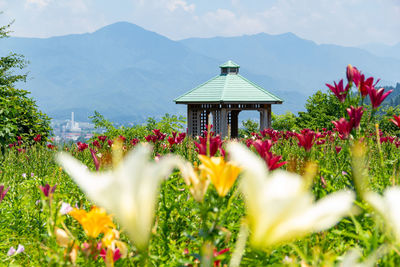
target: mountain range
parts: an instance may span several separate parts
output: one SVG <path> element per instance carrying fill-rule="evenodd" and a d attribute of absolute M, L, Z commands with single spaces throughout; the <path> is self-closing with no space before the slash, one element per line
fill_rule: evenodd
<path fill-rule="evenodd" d="M 398 53 L 400 45 L 394 46 L 390 53 L 383 53 L 383 46 L 365 47 L 347 47 L 325 44 L 318 44 L 301 38 L 291 33 L 272 35 L 264 33 L 234 37 L 196 38 L 175 41 L 127 22 L 119 22 L 102 28 L 92 33 L 68 35 L 48 38 L 30 38 L 12 37 L 0 40 L 0 56 L 13 52 L 21 54 L 30 62 L 27 68 L 29 72 L 28 82 L 16 86 L 32 92 L 32 97 L 37 100 L 39 107 L 51 117 L 58 119 L 68 118 L 73 110 L 77 120 L 87 121 L 95 109 L 113 122 L 141 122 L 150 116 L 158 117 L 166 113 L 175 114 L 185 114 L 186 106 L 173 104 L 173 99 L 198 85 L 219 74 L 218 66 L 228 60 L 233 60 L 241 66 L 239 73 L 285 100 L 282 105 L 273 106 L 273 112 L 280 113 L 287 111 L 296 112 L 302 110 L 307 97 L 319 89 L 325 90 L 325 84 L 344 77 L 345 67 L 349 64 L 356 66 L 365 73 L 381 79 L 381 85 L 393 85 L 400 80 L 400 60 Z"/>

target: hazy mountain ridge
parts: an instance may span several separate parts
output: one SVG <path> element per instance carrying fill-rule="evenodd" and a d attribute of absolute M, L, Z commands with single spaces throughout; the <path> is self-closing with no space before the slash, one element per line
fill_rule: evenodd
<path fill-rule="evenodd" d="M 392 84 L 396 81 L 400 81 L 400 60 L 379 57 L 359 48 L 351 48 L 329 45 L 318 45 L 311 41 L 304 40 L 291 33 L 276 35 L 261 34 L 237 37 L 220 37 L 204 39 L 197 38 L 175 41 L 130 23 L 122 22 L 104 27 L 93 33 L 68 35 L 43 39 L 35 38 L 10 38 L 0 40 L 0 55 L 5 55 L 12 51 L 26 56 L 30 63 L 27 69 L 30 73 L 28 82 L 18 86 L 30 91 L 42 109 L 54 118 L 67 118 L 74 109 L 77 119 L 83 119 L 96 110 L 115 121 L 141 121 L 149 116 L 160 116 L 167 112 L 185 114 L 185 105 L 174 105 L 173 99 L 219 73 L 219 65 L 230 58 L 241 65 L 241 74 L 284 99 L 284 104 L 274 106 L 272 111 L 280 113 L 289 110 L 295 112 L 302 109 L 307 96 L 319 89 L 325 89 L 325 83 L 344 76 L 344 68 L 349 63 L 355 65 L 364 71 L 382 79 L 381 84 Z"/>

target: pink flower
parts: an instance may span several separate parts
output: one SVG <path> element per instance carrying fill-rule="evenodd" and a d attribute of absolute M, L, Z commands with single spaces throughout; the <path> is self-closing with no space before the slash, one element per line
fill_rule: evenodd
<path fill-rule="evenodd" d="M 263 141 L 261 140 L 257 140 L 252 143 L 252 144 L 255 148 L 261 157 L 264 157 L 265 153 L 269 152 L 272 147 L 274 143 L 272 140 L 267 140 Z"/>
<path fill-rule="evenodd" d="M 54 185 L 52 188 L 49 184 L 47 184 L 44 186 L 40 185 L 39 188 L 41 190 L 45 197 L 47 197 L 51 196 L 54 192 L 57 186 L 58 185 Z"/>
<path fill-rule="evenodd" d="M 107 142 L 110 148 L 112 146 L 113 142 L 113 140 L 109 140 L 111 139 L 107 140 Z"/>
<path fill-rule="evenodd" d="M 384 88 L 381 88 L 377 90 L 372 86 L 371 86 L 368 91 L 369 96 L 371 101 L 372 107 L 373 109 L 377 109 L 381 104 L 384 100 L 393 90 L 390 90 L 385 93 L 384 92 Z"/>
<path fill-rule="evenodd" d="M 0 203 L 2 202 L 4 198 L 8 191 L 9 191 L 10 187 L 8 187 L 8 188 L 4 190 L 4 185 L 0 185 Z"/>
<path fill-rule="evenodd" d="M 339 154 L 339 153 L 342 149 L 343 148 L 339 146 L 335 146 L 336 153 Z"/>
<path fill-rule="evenodd" d="M 117 247 L 114 251 L 113 249 L 113 262 L 115 262 L 120 259 L 122 255 L 121 254 L 119 249 Z M 102 250 L 101 248 L 101 251 L 99 255 L 102 257 L 105 262 L 106 262 L 107 251 L 103 248 Z M 107 250 L 110 249 L 112 248 L 107 248 Z"/>
<path fill-rule="evenodd" d="M 96 155 L 96 151 L 90 148 L 91 155 L 96 169 L 96 171 L 98 171 L 100 166 L 100 163 Z"/>
<path fill-rule="evenodd" d="M 350 87 L 348 83 L 344 89 L 343 87 L 343 78 L 342 81 L 341 79 L 337 85 L 335 81 L 333 86 L 329 84 L 326 84 L 326 85 L 335 95 L 338 99 L 339 101 L 343 103 L 345 100 Z"/>

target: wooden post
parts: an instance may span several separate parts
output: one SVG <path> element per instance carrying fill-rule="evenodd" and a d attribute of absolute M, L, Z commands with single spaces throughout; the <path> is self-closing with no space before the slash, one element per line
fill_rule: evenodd
<path fill-rule="evenodd" d="M 267 104 L 266 107 L 267 105 L 266 109 L 267 107 L 267 128 L 271 128 L 271 114 L 272 116 L 271 108 L 271 104 Z"/>
<path fill-rule="evenodd" d="M 193 136 L 193 116 L 192 112 L 191 107 L 190 105 L 187 105 L 187 126 L 188 134 L 189 136 Z"/>
<path fill-rule="evenodd" d="M 265 106 L 263 105 L 262 109 L 259 110 L 260 114 L 260 131 L 264 130 L 264 129 L 269 127 L 268 118 L 267 110 Z"/>
<path fill-rule="evenodd" d="M 220 129 L 221 137 L 224 138 L 227 136 L 228 132 L 228 127 L 227 114 L 227 110 L 226 108 L 222 108 L 221 110 L 220 117 Z"/>

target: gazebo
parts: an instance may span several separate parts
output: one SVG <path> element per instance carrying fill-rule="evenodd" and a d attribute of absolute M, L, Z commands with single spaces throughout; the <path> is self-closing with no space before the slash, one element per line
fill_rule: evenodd
<path fill-rule="evenodd" d="M 174 100 L 176 104 L 187 104 L 188 134 L 192 136 L 198 136 L 206 129 L 210 119 L 216 133 L 224 137 L 229 136 L 234 137 L 238 137 L 238 116 L 241 110 L 257 110 L 260 114 L 260 130 L 271 127 L 271 104 L 282 104 L 283 100 L 240 75 L 239 70 L 240 66 L 230 60 L 219 66 L 221 69 L 221 74 L 187 92 Z"/>

